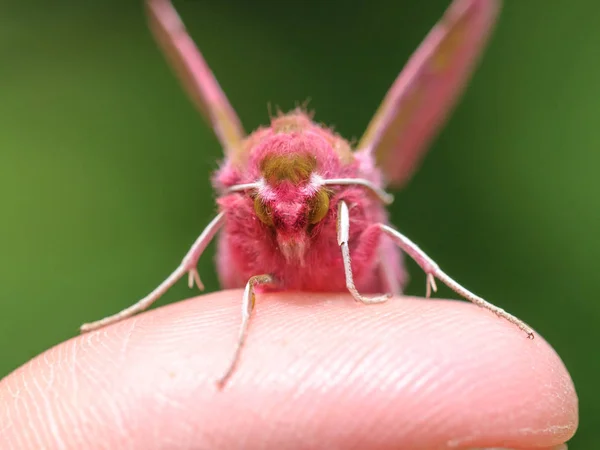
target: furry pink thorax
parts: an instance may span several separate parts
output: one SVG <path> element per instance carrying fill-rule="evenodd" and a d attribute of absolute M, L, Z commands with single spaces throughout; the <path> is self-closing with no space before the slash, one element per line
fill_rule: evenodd
<path fill-rule="evenodd" d="M 342 199 L 349 205 L 351 212 L 350 247 L 356 286 L 364 292 L 382 292 L 387 290 L 380 268 L 381 263 L 388 264 L 401 282 L 405 277 L 400 265 L 399 253 L 391 243 L 381 238 L 380 229 L 371 225 L 387 222 L 387 214 L 380 201 L 364 188 L 357 186 L 327 186 L 328 207 L 325 216 L 314 224 L 309 223 L 310 209 L 315 203 L 315 196 L 321 187 L 318 180 L 336 178 L 362 178 L 379 184 L 381 176 L 368 158 L 352 152 L 349 143 L 329 129 L 313 122 L 306 113 L 297 110 L 274 118 L 269 128 L 260 128 L 246 138 L 240 158 L 225 162 L 212 179 L 218 193 L 238 184 L 259 183 L 259 187 L 254 191 L 227 193 L 218 198 L 219 208 L 227 214 L 224 229 L 219 236 L 217 266 L 222 285 L 226 288 L 242 287 L 251 276 L 264 273 L 273 274 L 281 288 L 310 291 L 343 291 L 345 287 L 344 271 L 336 234 L 337 204 Z M 264 223 L 257 213 L 257 200 L 273 222 Z"/>

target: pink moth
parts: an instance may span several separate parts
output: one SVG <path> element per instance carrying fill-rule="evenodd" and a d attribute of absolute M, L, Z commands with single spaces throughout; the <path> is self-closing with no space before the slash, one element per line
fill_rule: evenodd
<path fill-rule="evenodd" d="M 392 86 L 355 149 L 343 138 L 315 122 L 301 108 L 273 117 L 270 124 L 246 135 L 239 120 L 169 0 L 146 0 L 152 31 L 198 109 L 212 126 L 223 148 L 226 159 L 213 178 L 219 212 L 200 235 L 175 271 L 147 296 L 119 313 L 81 327 L 82 331 L 89 331 L 118 321 L 146 309 L 182 277 L 188 274 L 189 286 L 204 289 L 196 267 L 199 258 L 212 238 L 218 234 L 217 270 L 223 288 L 245 288 L 242 300 L 242 322 L 235 352 L 219 383 L 223 384 L 233 372 L 243 345 L 257 290 L 348 291 L 356 301 L 368 304 L 384 302 L 392 295 L 401 293 L 406 280 L 400 250 L 415 260 L 426 274 L 426 294 L 436 290 L 436 278 L 463 297 L 509 321 L 533 338 L 533 331 L 520 320 L 469 291 L 452 279 L 413 242 L 389 225 L 385 206 L 394 199 L 383 187 L 403 185 L 417 167 L 428 145 L 458 99 L 472 72 L 497 18 L 501 0 L 455 0 L 409 61 Z M 377 292 L 384 295 L 365 296 Z"/>

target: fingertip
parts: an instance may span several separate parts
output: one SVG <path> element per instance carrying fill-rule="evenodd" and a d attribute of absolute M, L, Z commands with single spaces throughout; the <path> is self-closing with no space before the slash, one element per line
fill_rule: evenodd
<path fill-rule="evenodd" d="M 220 390 L 218 384 L 234 351 L 239 328 L 241 291 L 224 291 L 159 308 L 114 325 L 81 335 L 52 349 L 22 367 L 0 383 L 0 424 L 14 424 L 0 429 L 1 448 L 71 448 L 163 448 L 175 442 L 211 442 L 211 448 L 233 448 L 243 442 L 256 447 L 306 448 L 317 442 L 324 447 L 399 448 L 470 448 L 552 446 L 569 440 L 577 426 L 577 399 L 571 378 L 559 357 L 539 334 L 533 341 L 512 325 L 487 312 L 463 302 L 396 297 L 381 305 L 360 306 L 344 294 L 277 293 L 259 296 L 246 343 L 235 371 Z"/>

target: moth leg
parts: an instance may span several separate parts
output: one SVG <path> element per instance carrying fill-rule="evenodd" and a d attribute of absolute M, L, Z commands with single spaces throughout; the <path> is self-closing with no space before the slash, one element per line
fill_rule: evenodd
<path fill-rule="evenodd" d="M 428 294 L 430 293 L 429 288 L 437 289 L 435 284 L 434 277 L 438 279 L 455 292 L 473 303 L 494 313 L 498 316 L 507 320 L 526 333 L 531 340 L 535 337 L 532 329 L 522 321 L 504 310 L 488 302 L 465 288 L 454 280 L 441 270 L 437 264 L 414 243 L 409 239 L 398 231 L 384 224 L 380 224 L 382 231 L 391 237 L 398 246 L 414 260 L 423 269 L 427 276 L 427 286 Z"/>
<path fill-rule="evenodd" d="M 222 388 L 232 374 L 238 362 L 240 354 L 246 338 L 250 317 L 255 305 L 255 287 L 259 285 L 271 284 L 275 281 L 272 276 L 267 274 L 254 276 L 249 279 L 245 287 L 242 304 L 242 319 L 236 347 L 234 353 L 226 370 L 222 376 L 218 379 L 217 384 Z"/>
<path fill-rule="evenodd" d="M 148 308 L 182 277 L 189 272 L 190 282 L 194 279 L 202 290 L 203 286 L 197 271 L 196 266 L 199 258 L 209 243 L 224 223 L 224 213 L 220 213 L 215 217 L 196 240 L 184 258 L 181 264 L 157 287 L 145 297 L 129 307 L 115 314 L 94 322 L 83 324 L 80 328 L 82 332 L 94 330 L 127 318 Z"/>
<path fill-rule="evenodd" d="M 387 300 L 392 296 L 390 294 L 374 297 L 368 297 L 361 295 L 355 287 L 351 265 L 351 260 L 348 243 L 349 237 L 349 229 L 350 225 L 349 216 L 349 210 L 347 205 L 344 201 L 340 201 L 338 206 L 337 229 L 337 236 L 338 244 L 341 249 L 345 273 L 346 285 L 347 289 L 351 293 L 355 300 L 367 304 L 381 303 Z"/>

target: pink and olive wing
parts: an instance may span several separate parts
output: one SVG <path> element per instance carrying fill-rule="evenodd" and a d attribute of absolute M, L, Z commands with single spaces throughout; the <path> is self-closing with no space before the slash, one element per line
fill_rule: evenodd
<path fill-rule="evenodd" d="M 371 152 L 378 166 L 383 171 L 386 184 L 398 187 L 406 182 L 417 167 L 425 153 L 428 146 L 452 109 L 466 85 L 496 21 L 500 7 L 500 0 L 454 0 L 439 23 L 433 28 L 419 48 L 412 56 L 390 89 L 369 125 L 358 146 L 358 150 Z"/>
<path fill-rule="evenodd" d="M 200 52 L 187 32 L 183 23 L 169 0 L 146 0 L 148 16 L 151 30 L 166 57 L 179 77 L 188 94 L 198 109 L 213 128 L 224 150 L 226 156 L 234 161 L 241 150 L 241 143 L 245 136 L 241 123 Z"/>

